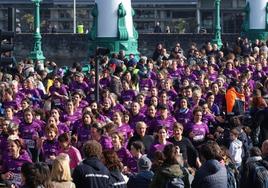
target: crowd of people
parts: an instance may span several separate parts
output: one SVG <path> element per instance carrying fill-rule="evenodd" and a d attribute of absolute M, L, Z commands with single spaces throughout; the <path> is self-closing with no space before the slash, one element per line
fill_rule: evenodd
<path fill-rule="evenodd" d="M 141 56 L 136 58 L 132 53 L 127 58 L 124 51 L 101 57 L 99 71 L 100 101 L 95 100 L 96 69 L 95 57 L 89 59 L 90 70 L 83 72 L 81 63 L 75 63 L 66 72 L 54 62 L 33 62 L 27 59 L 12 66 L 4 67 L 0 75 L 0 128 L 0 170 L 2 183 L 8 187 L 38 188 L 96 188 L 113 187 L 166 188 L 170 187 L 189 188 L 238 188 L 267 187 L 268 175 L 268 137 L 266 125 L 268 118 L 267 102 L 268 96 L 268 48 L 266 43 L 258 40 L 250 43 L 247 38 L 238 38 L 232 47 L 226 43 L 219 49 L 217 45 L 209 42 L 198 48 L 193 42 L 187 51 L 178 43 L 173 47 L 166 48 L 162 43 L 157 44 L 152 57 Z"/>

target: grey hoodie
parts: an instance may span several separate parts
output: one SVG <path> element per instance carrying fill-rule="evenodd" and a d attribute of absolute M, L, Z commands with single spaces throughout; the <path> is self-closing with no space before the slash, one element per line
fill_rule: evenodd
<path fill-rule="evenodd" d="M 216 160 L 208 160 L 202 165 L 200 169 L 197 170 L 196 174 L 192 183 L 192 188 L 227 188 L 227 172 L 225 166 L 218 161 Z"/>

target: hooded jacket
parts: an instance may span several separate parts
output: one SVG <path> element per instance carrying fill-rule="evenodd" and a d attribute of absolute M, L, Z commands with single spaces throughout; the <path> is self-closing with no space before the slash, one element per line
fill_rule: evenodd
<path fill-rule="evenodd" d="M 188 179 L 188 177 L 179 164 L 175 164 L 171 165 L 163 166 L 155 176 L 154 175 L 153 181 L 150 187 L 153 188 L 165 188 L 168 181 L 169 180 L 176 178 L 180 178 L 184 183 L 184 187 L 186 188 L 190 187 Z"/>
<path fill-rule="evenodd" d="M 244 112 L 245 104 L 245 97 L 243 93 L 238 93 L 234 87 L 230 87 L 232 88 L 228 89 L 225 96 L 227 109 L 227 116 L 228 114 L 233 115 L 240 115 Z"/>
<path fill-rule="evenodd" d="M 154 174 L 152 171 L 146 170 L 144 170 L 135 175 L 130 176 L 129 179 L 127 183 L 127 187 L 130 188 L 148 188 L 152 181 Z"/>
<path fill-rule="evenodd" d="M 227 188 L 227 172 L 225 166 L 218 161 L 216 160 L 208 160 L 202 165 L 200 169 L 197 170 L 196 174 L 192 183 L 192 188 Z"/>
<path fill-rule="evenodd" d="M 110 187 L 110 182 L 109 184 L 110 178 L 110 173 L 108 170 L 100 160 L 96 157 L 92 157 L 84 160 L 76 167 L 73 173 L 73 181 L 78 188 L 101 188 Z"/>

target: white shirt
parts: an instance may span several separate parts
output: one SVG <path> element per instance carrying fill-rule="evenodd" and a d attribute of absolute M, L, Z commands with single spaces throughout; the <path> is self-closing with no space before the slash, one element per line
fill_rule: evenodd
<path fill-rule="evenodd" d="M 243 152 L 242 144 L 243 146 L 242 142 L 238 139 L 237 139 L 233 141 L 232 141 L 229 148 L 229 152 L 232 159 L 235 163 L 241 163 L 242 161 L 242 150 Z"/>

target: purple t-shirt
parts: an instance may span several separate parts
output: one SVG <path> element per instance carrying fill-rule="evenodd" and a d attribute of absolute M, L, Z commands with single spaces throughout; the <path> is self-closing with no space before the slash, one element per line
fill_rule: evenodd
<path fill-rule="evenodd" d="M 123 102 L 132 101 L 134 100 L 136 96 L 136 92 L 134 90 L 128 89 L 130 90 L 123 90 L 121 93 L 121 99 Z"/>
<path fill-rule="evenodd" d="M 61 95 L 68 96 L 68 93 L 65 86 L 61 86 L 60 88 L 54 87 L 56 86 L 51 86 L 49 90 L 52 97 L 52 103 L 53 101 L 54 105 L 59 106 L 61 106 L 66 100 L 62 98 L 55 95 L 55 92 L 59 93 Z"/>
<path fill-rule="evenodd" d="M 138 115 L 132 115 L 130 119 L 130 127 L 133 129 L 135 129 L 136 125 L 136 123 L 140 121 L 144 121 L 145 115 L 141 113 L 136 114 Z"/>
<path fill-rule="evenodd" d="M 22 151 L 19 157 L 20 158 L 14 159 L 13 157 L 9 156 L 3 161 L 5 161 L 4 166 L 4 171 L 7 172 L 9 171 L 12 172 L 13 176 L 13 179 L 7 181 L 11 184 L 15 184 L 16 187 L 20 187 L 22 179 L 21 178 L 21 167 L 24 163 L 28 162 L 32 162 L 32 161 L 29 155 L 26 151 Z"/>
<path fill-rule="evenodd" d="M 2 104 L 5 109 L 9 107 L 13 108 L 14 110 L 18 110 L 20 105 L 16 100 L 11 100 L 13 101 L 3 101 Z"/>
<path fill-rule="evenodd" d="M 185 128 L 187 124 L 191 121 L 192 117 L 192 111 L 189 109 L 179 109 L 175 112 L 174 116 L 178 122 L 182 124 L 184 127 Z"/>
<path fill-rule="evenodd" d="M 129 135 L 130 135 L 134 132 L 129 125 L 130 124 L 122 124 L 121 126 L 116 128 L 116 132 L 117 131 L 123 134 L 124 136 L 125 142 L 127 142 L 128 137 L 129 139 Z"/>
<path fill-rule="evenodd" d="M 57 125 L 58 129 L 58 135 L 60 135 L 64 133 L 69 133 L 70 131 L 69 127 L 64 123 L 61 123 L 61 122 Z"/>
<path fill-rule="evenodd" d="M 207 124 L 206 124 L 202 122 L 203 123 L 199 124 L 191 123 L 187 129 L 187 132 L 193 132 L 195 136 L 194 136 L 192 140 L 194 142 L 192 143 L 196 143 L 203 142 L 205 139 L 207 134 L 209 134 L 209 130 Z"/>
<path fill-rule="evenodd" d="M 86 94 L 87 93 L 88 89 L 89 88 L 87 83 L 84 81 L 81 83 L 76 82 L 78 81 L 73 81 L 69 86 L 70 91 L 72 91 L 72 92 L 79 89 L 83 90 Z"/>
<path fill-rule="evenodd" d="M 119 158 L 123 164 L 125 166 L 129 165 L 128 164 L 128 162 L 132 157 L 132 156 L 128 149 L 124 147 L 122 147 L 117 151 L 116 152 Z"/>
<path fill-rule="evenodd" d="M 20 137 L 22 138 L 29 149 L 33 149 L 36 148 L 35 139 L 34 141 L 32 137 L 35 136 L 40 137 L 43 133 L 42 134 L 42 129 L 40 125 L 40 124 L 35 121 L 34 121 L 30 124 L 24 122 L 24 121 L 20 123 L 19 127 Z"/>
<path fill-rule="evenodd" d="M 166 126 L 168 129 L 168 135 L 172 136 L 171 135 L 173 131 L 172 131 L 174 123 L 176 122 L 176 119 L 172 116 L 168 116 L 167 118 L 163 119 L 163 118 L 159 116 L 157 119 L 157 126 Z"/>
<path fill-rule="evenodd" d="M 57 156 L 58 152 L 60 149 L 60 147 L 58 142 L 55 138 L 55 140 L 46 140 L 44 141 L 42 150 L 44 158 L 44 161 L 48 163 L 48 164 L 52 164 L 53 161 L 50 158 L 50 156 Z"/>
<path fill-rule="evenodd" d="M 159 151 L 163 152 L 165 146 L 173 143 L 170 143 L 172 142 L 166 141 L 166 144 L 162 144 L 157 141 L 157 142 L 152 145 L 149 153 L 149 157 L 152 158 L 154 157 L 154 153 L 157 151 Z"/>

